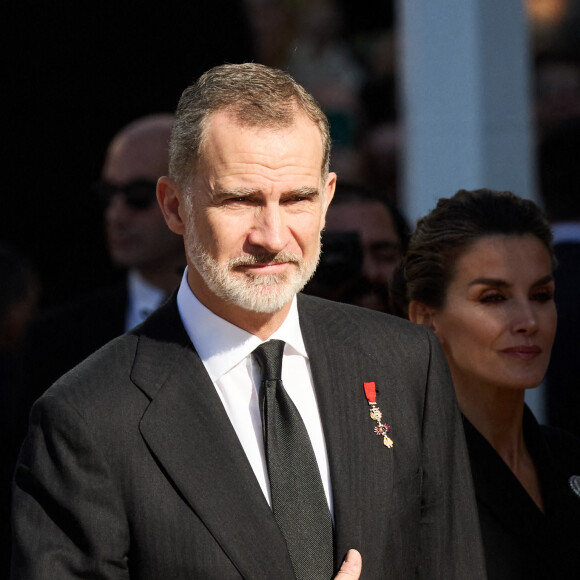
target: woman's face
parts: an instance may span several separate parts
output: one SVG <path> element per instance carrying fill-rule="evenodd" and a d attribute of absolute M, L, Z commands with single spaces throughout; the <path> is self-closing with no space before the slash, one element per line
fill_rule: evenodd
<path fill-rule="evenodd" d="M 535 387 L 541 382 L 546 371 L 556 329 L 556 310 L 553 298 L 554 286 L 550 254 L 539 239 L 530 234 L 513 236 L 493 235 L 482 238 L 458 257 L 454 276 L 448 288 L 444 305 L 432 313 L 432 327 L 443 345 L 456 386 L 467 388 L 474 386 L 487 386 L 516 389 Z"/>

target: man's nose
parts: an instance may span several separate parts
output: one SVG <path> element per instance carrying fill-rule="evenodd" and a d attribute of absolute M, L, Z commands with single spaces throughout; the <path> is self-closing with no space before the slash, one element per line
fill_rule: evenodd
<path fill-rule="evenodd" d="M 111 197 L 107 206 L 105 210 L 105 218 L 107 222 L 117 222 L 121 221 L 126 218 L 130 209 L 127 205 L 125 201 L 124 196 L 120 193 L 116 193 Z"/>
<path fill-rule="evenodd" d="M 372 256 L 366 249 L 363 253 L 363 261 L 361 270 L 364 277 L 369 281 L 373 283 L 379 281 L 380 273 L 378 265 Z"/>
<path fill-rule="evenodd" d="M 282 208 L 277 204 L 268 204 L 258 209 L 255 221 L 248 237 L 249 243 L 253 246 L 258 246 L 270 253 L 276 253 L 281 251 L 286 247 L 288 240 L 288 230 L 284 214 Z"/>

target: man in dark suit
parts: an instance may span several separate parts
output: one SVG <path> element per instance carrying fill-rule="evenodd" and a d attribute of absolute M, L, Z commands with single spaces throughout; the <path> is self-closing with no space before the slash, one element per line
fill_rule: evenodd
<path fill-rule="evenodd" d="M 183 92 L 172 134 L 170 176 L 158 180 L 157 196 L 169 228 L 184 237 L 188 265 L 178 292 L 143 324 L 104 347 L 57 382 L 33 407 L 30 429 L 15 472 L 13 578 L 102 578 L 305 579 L 354 578 L 366 578 L 480 579 L 485 577 L 478 523 L 462 427 L 445 358 L 432 332 L 385 314 L 298 294 L 317 266 L 325 214 L 334 192 L 336 175 L 329 171 L 330 140 L 327 119 L 310 96 L 285 73 L 256 64 L 216 66 Z"/>

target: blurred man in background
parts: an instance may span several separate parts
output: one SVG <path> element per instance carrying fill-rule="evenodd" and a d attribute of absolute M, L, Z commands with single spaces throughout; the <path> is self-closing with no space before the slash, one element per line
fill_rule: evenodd
<path fill-rule="evenodd" d="M 408 225 L 399 210 L 381 194 L 361 186 L 349 184 L 339 184 L 333 202 L 327 213 L 325 229 L 323 233 L 323 251 L 319 267 L 314 277 L 305 290 L 308 293 L 340 302 L 349 303 L 385 312 L 389 312 L 389 288 L 395 267 L 406 250 L 409 233 Z"/>
<path fill-rule="evenodd" d="M 94 185 L 94 190 L 104 203 L 104 218 L 109 257 L 116 267 L 126 270 L 126 275 L 119 284 L 100 289 L 71 303 L 42 313 L 32 324 L 27 337 L 24 350 L 20 421 L 24 427 L 30 406 L 56 379 L 110 340 L 140 323 L 167 298 L 179 284 L 185 263 L 182 239 L 168 229 L 156 200 L 156 180 L 168 171 L 168 149 L 173 117 L 168 114 L 156 114 L 137 119 L 122 129 L 112 140 L 106 152 L 101 181 Z"/>

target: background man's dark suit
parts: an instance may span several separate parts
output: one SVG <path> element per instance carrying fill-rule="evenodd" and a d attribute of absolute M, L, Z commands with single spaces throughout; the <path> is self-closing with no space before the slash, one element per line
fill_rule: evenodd
<path fill-rule="evenodd" d="M 546 377 L 548 424 L 568 430 L 580 437 L 580 362 L 578 356 L 580 352 L 580 301 L 579 297 L 580 277 L 580 148 L 580 117 L 572 117 L 555 126 L 543 136 L 538 149 L 538 163 L 541 192 L 547 215 L 554 227 L 554 251 L 558 264 L 554 272 L 555 282 L 555 299 L 558 315 L 558 326 Z"/>
<path fill-rule="evenodd" d="M 228 579 L 233 578 L 293 578 L 292 569 L 283 538 L 214 387 L 183 327 L 173 299 L 135 330 L 110 343 L 64 377 L 37 402 L 32 412 L 32 425 L 17 468 L 14 502 L 20 516 L 15 523 L 16 550 L 14 560 L 19 576 L 62 580 L 82 576 L 97 559 L 99 577 L 143 579 L 178 578 Z M 425 328 L 373 312 L 299 295 L 299 311 L 301 327 L 309 357 L 325 435 L 331 475 L 335 524 L 335 560 L 337 568 L 347 549 L 355 547 L 363 554 L 363 578 L 483 578 L 478 525 L 461 425 L 445 361 L 437 339 Z M 384 446 L 382 437 L 375 435 L 362 382 L 375 380 L 383 421 L 391 425 L 392 450 Z"/>
<path fill-rule="evenodd" d="M 19 429 L 18 438 L 25 435 L 29 411 L 32 404 L 52 383 L 103 345 L 124 332 L 128 295 L 126 282 L 122 281 L 113 286 L 95 291 L 71 303 L 48 311 L 38 316 L 33 322 L 28 330 L 22 357 L 23 361 L 19 387 L 18 419 Z"/>
<path fill-rule="evenodd" d="M 558 314 L 558 326 L 546 378 L 548 383 L 547 400 L 549 424 L 569 431 L 580 437 L 580 362 L 579 358 L 580 348 L 580 242 L 556 243 L 554 248 L 558 264 L 554 274 L 556 286 L 555 298 Z"/>

